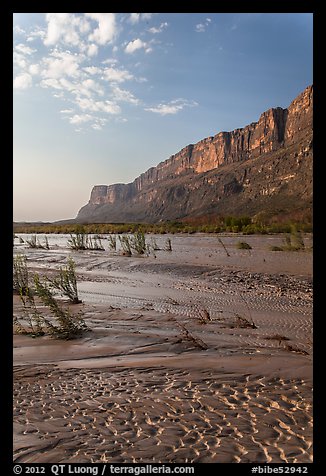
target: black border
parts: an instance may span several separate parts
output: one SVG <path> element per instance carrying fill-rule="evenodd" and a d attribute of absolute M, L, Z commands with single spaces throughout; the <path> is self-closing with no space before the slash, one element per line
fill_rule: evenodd
<path fill-rule="evenodd" d="M 200 2 L 200 12 L 192 8 L 195 5 L 187 5 L 188 12 L 184 11 L 184 5 L 174 5 L 170 8 L 167 2 L 161 9 L 159 5 L 146 2 L 137 3 L 137 10 L 178 13 L 189 13 L 212 12 L 212 7 L 220 13 L 314 13 L 314 141 L 315 157 L 313 170 L 314 236 L 314 376 L 314 463 L 305 465 L 309 467 L 309 474 L 320 474 L 323 454 L 323 432 L 321 412 L 324 404 L 322 396 L 324 356 L 320 350 L 323 343 L 322 323 L 324 316 L 321 300 L 323 281 L 322 265 L 324 201 L 322 190 L 323 174 L 324 169 L 321 142 L 321 121 L 323 88 L 321 84 L 321 69 L 323 65 L 320 44 L 324 25 L 321 10 L 322 2 L 310 1 L 276 1 L 270 2 L 225 2 L 213 5 L 212 2 Z M 2 92 L 5 105 L 2 124 L 4 128 L 2 142 L 7 150 L 3 153 L 2 170 L 2 178 L 5 224 L 5 230 L 2 235 L 7 251 L 5 255 L 5 268 L 8 279 L 2 280 L 2 295 L 6 302 L 2 312 L 1 332 L 2 340 L 1 346 L 2 358 L 2 389 L 0 393 L 1 403 L 1 424 L 3 435 L 0 451 L 1 469 L 7 467 L 9 471 L 2 474 L 12 474 L 12 456 L 13 452 L 12 437 L 12 387 L 13 383 L 12 364 L 12 304 L 11 291 L 12 255 L 12 225 L 13 217 L 12 194 L 13 173 L 12 164 L 12 133 L 13 115 L 11 94 L 12 88 L 12 13 L 19 12 L 70 11 L 87 11 L 91 8 L 88 2 L 67 1 L 63 3 L 61 8 L 60 1 L 54 4 L 22 1 L 15 1 L 8 5 L 2 5 L 2 43 L 5 47 L 5 55 L 9 66 L 2 68 Z M 251 474 L 251 464 L 216 463 L 218 471 L 228 469 L 239 474 Z M 123 12 L 135 11 L 136 4 L 120 3 L 115 2 L 109 6 L 112 11 Z M 206 463 L 195 464 L 195 474 L 206 469 Z M 268 465 L 264 463 L 260 466 L 279 467 L 283 464 L 272 464 Z M 95 5 L 96 9 L 101 11 L 105 2 L 99 2 L 99 8 Z"/>

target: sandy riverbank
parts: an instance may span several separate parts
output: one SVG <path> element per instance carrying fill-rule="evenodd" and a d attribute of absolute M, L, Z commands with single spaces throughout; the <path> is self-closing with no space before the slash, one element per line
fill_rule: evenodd
<path fill-rule="evenodd" d="M 172 253 L 158 251 L 155 258 L 127 258 L 103 252 L 72 252 L 77 265 L 79 289 L 85 319 L 91 330 L 83 337 L 67 343 L 45 337 L 34 339 L 24 336 L 14 336 L 14 458 L 16 462 L 229 462 L 268 462 L 309 463 L 312 459 L 312 252 L 271 252 L 268 246 L 279 243 L 280 237 L 245 237 L 253 248 L 249 251 L 236 249 L 237 237 L 224 237 L 230 256 L 209 236 L 172 236 Z M 33 250 L 17 245 L 14 251 L 27 253 L 29 268 L 45 274 L 54 273 L 71 253 L 58 241 L 48 250 Z M 241 327 L 241 317 L 255 323 L 255 327 Z M 13 311 L 19 312 L 20 303 L 16 296 Z"/>

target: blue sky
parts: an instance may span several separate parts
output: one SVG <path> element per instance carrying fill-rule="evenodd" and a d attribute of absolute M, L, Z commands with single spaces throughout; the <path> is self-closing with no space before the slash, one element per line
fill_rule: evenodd
<path fill-rule="evenodd" d="M 260 114 L 271 107 L 286 107 L 307 86 L 313 82 L 312 57 L 313 15 L 306 13 L 161 13 L 61 13 L 15 13 L 13 19 L 14 50 L 13 55 L 14 205 L 14 221 L 52 221 L 75 217 L 80 207 L 87 203 L 93 185 L 131 182 L 142 172 L 164 160 L 185 146 L 222 131 L 230 131 L 258 120 Z"/>

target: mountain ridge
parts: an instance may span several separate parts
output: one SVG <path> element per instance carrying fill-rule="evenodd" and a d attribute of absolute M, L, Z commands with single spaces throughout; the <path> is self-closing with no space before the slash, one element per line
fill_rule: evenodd
<path fill-rule="evenodd" d="M 189 144 L 167 159 L 143 173 L 132 182 L 127 184 L 94 185 L 88 204 L 81 208 L 76 218 L 77 222 L 137 222 L 141 221 L 154 222 L 204 215 L 208 213 L 216 214 L 251 215 L 266 210 L 277 212 L 293 209 L 312 207 L 312 165 L 313 145 L 312 140 L 313 118 L 313 86 L 310 85 L 292 101 L 288 108 L 271 108 L 261 114 L 258 121 L 229 132 L 222 131 L 213 136 L 207 137 L 194 144 Z"/>

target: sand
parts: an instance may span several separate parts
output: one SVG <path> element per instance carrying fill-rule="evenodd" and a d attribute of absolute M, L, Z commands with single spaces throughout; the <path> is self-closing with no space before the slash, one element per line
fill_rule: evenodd
<path fill-rule="evenodd" d="M 212 235 L 172 236 L 172 252 L 157 251 L 156 256 L 127 258 L 106 252 L 71 252 L 66 249 L 63 238 L 49 236 L 50 250 L 32 250 L 16 243 L 15 252 L 26 252 L 30 269 L 49 275 L 53 274 L 71 254 L 76 261 L 80 296 L 84 303 L 74 308 L 82 311 L 90 330 L 82 337 L 68 342 L 55 340 L 47 336 L 36 338 L 14 335 L 14 461 L 30 463 L 108 462 L 135 463 L 180 463 L 267 462 L 308 463 L 313 461 L 312 444 L 312 252 L 269 252 L 270 244 L 280 244 L 281 237 L 244 237 L 253 250 L 236 250 L 237 235 L 223 237 L 230 257 Z M 22 312 L 18 296 L 14 300 L 14 313 Z M 164 245 L 165 237 L 156 237 L 156 243 Z"/>

